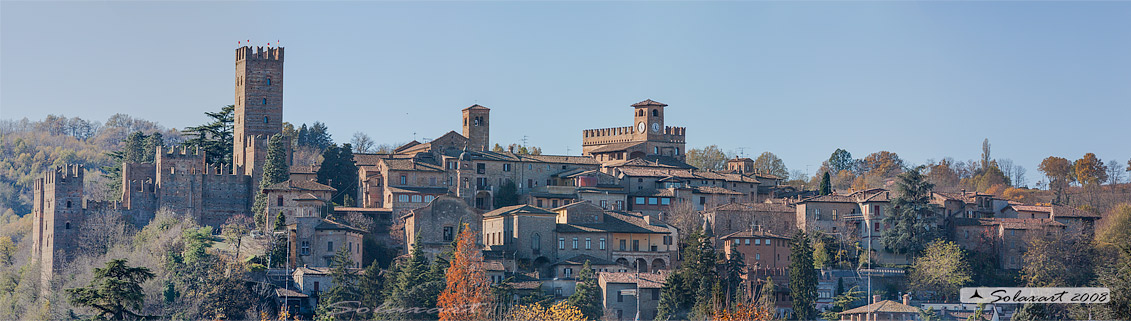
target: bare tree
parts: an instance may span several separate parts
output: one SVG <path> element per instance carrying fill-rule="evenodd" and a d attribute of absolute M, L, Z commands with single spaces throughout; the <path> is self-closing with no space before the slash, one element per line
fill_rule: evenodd
<path fill-rule="evenodd" d="M 1125 170 L 1118 160 L 1110 160 L 1107 165 L 1108 175 L 1108 184 L 1111 185 L 1118 184 L 1122 182 L 1124 178 L 1124 174 Z"/>
<path fill-rule="evenodd" d="M 1011 181 L 1015 187 L 1027 187 L 1027 181 L 1025 175 L 1027 170 L 1023 166 L 1015 165 L 1012 170 L 1012 174 Z"/>
<path fill-rule="evenodd" d="M 352 137 L 351 142 L 355 152 L 360 153 L 372 153 L 374 150 L 375 144 L 373 140 L 366 134 L 362 132 L 355 132 Z"/>

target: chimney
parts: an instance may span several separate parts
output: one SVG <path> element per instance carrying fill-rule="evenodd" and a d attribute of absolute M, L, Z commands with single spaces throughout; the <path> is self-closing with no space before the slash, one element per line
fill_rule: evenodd
<path fill-rule="evenodd" d="M 876 303 L 882 300 L 880 295 L 873 295 L 872 299 L 873 299 L 872 303 Z"/>
<path fill-rule="evenodd" d="M 906 305 L 910 305 L 910 302 L 911 296 L 909 293 L 905 293 L 902 297 L 902 304 Z"/>

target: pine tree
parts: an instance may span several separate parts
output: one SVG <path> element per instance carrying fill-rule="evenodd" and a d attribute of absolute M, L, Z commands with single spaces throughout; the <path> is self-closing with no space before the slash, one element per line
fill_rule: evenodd
<path fill-rule="evenodd" d="M 897 253 L 915 256 L 928 244 L 941 236 L 933 220 L 933 210 L 930 203 L 932 185 L 921 173 L 924 167 L 920 166 L 899 175 L 894 197 L 891 202 L 891 214 L 883 218 L 883 222 L 891 227 L 883 230 L 881 237 L 881 242 L 887 250 Z"/>
<path fill-rule="evenodd" d="M 730 255 L 725 262 L 724 267 L 725 275 L 724 279 L 726 294 L 726 301 L 727 305 L 738 302 L 737 298 L 744 291 L 741 291 L 742 281 L 746 273 L 746 266 L 744 258 L 741 252 L 736 251 L 732 251 Z"/>
<path fill-rule="evenodd" d="M 360 277 L 358 283 L 359 296 L 362 306 L 371 307 L 376 307 L 381 306 L 384 302 L 383 288 L 385 283 L 385 275 L 382 274 L 382 269 L 375 259 L 364 271 Z"/>
<path fill-rule="evenodd" d="M 771 313 L 771 316 L 776 315 L 776 304 L 777 300 L 775 292 L 775 286 L 771 278 L 768 275 L 762 283 L 757 302 L 757 306 Z"/>
<path fill-rule="evenodd" d="M 203 125 L 187 128 L 182 131 L 186 136 L 191 137 L 182 144 L 191 148 L 198 148 L 205 154 L 206 164 L 223 165 L 232 165 L 233 141 L 233 135 L 234 105 L 227 105 L 218 112 L 204 112 L 213 121 Z"/>
<path fill-rule="evenodd" d="M 475 234 L 465 225 L 459 235 L 459 241 L 455 249 L 450 267 L 446 272 L 447 286 L 440 295 L 438 301 L 438 307 L 441 308 L 440 315 L 440 320 L 481 320 L 486 318 L 489 305 L 492 299 L 490 290 L 491 280 L 483 273 L 483 263 L 481 251 L 475 245 Z"/>
<path fill-rule="evenodd" d="M 816 287 L 818 276 L 814 268 L 813 257 L 813 250 L 809 243 L 809 238 L 804 232 L 799 230 L 793 237 L 791 241 L 791 247 L 789 271 L 789 283 L 795 318 L 799 320 L 808 320 L 817 318 L 817 313 L 815 308 L 817 291 Z"/>
<path fill-rule="evenodd" d="M 127 319 L 139 319 L 146 317 L 130 310 L 140 311 L 143 305 L 145 294 L 142 290 L 141 284 L 155 277 L 155 274 L 145 267 L 129 267 L 125 259 L 115 259 L 106 263 L 105 268 L 94 268 L 94 277 L 88 287 L 68 289 L 66 291 L 70 303 L 75 306 L 89 307 L 98 311 L 97 316 L 104 319 L 122 320 Z"/>
<path fill-rule="evenodd" d="M 332 320 L 334 317 L 327 314 L 331 311 L 328 306 L 337 302 L 354 301 L 361 299 L 361 292 L 359 288 L 358 276 L 349 269 L 355 265 L 347 248 L 341 248 L 332 259 L 330 273 L 333 287 L 320 298 L 316 318 L 322 320 Z"/>
<path fill-rule="evenodd" d="M 262 171 L 262 177 L 259 183 L 258 193 L 256 194 L 252 209 L 257 224 L 267 224 L 267 213 L 265 213 L 267 205 L 267 195 L 263 193 L 263 189 L 275 184 L 289 180 L 289 168 L 286 157 L 286 138 L 280 134 L 276 134 L 269 139 L 268 148 Z M 279 229 L 277 224 L 273 229 Z M 269 225 L 264 225 L 261 227 L 266 227 Z"/>
<path fill-rule="evenodd" d="M 568 298 L 569 305 L 577 307 L 586 318 L 593 320 L 599 320 L 603 315 L 603 304 L 601 300 L 601 290 L 589 261 L 587 260 L 584 264 L 579 273 L 578 281 L 575 292 Z"/>
<path fill-rule="evenodd" d="M 309 130 L 306 124 L 304 122 L 301 126 L 296 135 L 295 146 L 301 147 L 305 147 L 309 145 Z"/>

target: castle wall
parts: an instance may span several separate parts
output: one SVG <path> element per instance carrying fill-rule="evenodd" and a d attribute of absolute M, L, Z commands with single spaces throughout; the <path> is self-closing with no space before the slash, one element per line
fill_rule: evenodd
<path fill-rule="evenodd" d="M 121 186 L 122 204 L 125 209 L 136 211 L 144 211 L 155 212 L 158 207 L 154 184 L 156 181 L 156 164 L 132 163 L 123 163 L 121 170 L 122 182 Z"/>
<path fill-rule="evenodd" d="M 236 215 L 250 215 L 250 205 L 254 198 L 253 194 L 249 193 L 253 185 L 250 176 L 221 172 L 213 172 L 201 174 L 202 182 L 201 199 L 208 201 L 202 203 L 200 214 L 196 219 L 200 224 L 209 226 L 220 227 L 230 217 Z"/>
<path fill-rule="evenodd" d="M 183 148 L 179 149 L 173 148 L 167 153 L 163 153 L 163 149 L 159 149 L 156 159 L 157 177 L 157 204 L 162 207 L 188 217 L 199 217 L 203 202 L 202 196 L 202 172 L 206 170 L 204 154 L 198 150 L 190 152 Z"/>
<path fill-rule="evenodd" d="M 49 292 L 51 276 L 60 270 L 65 263 L 73 259 L 78 249 L 77 238 L 78 226 L 84 221 L 85 215 L 82 205 L 83 191 L 83 168 L 79 165 L 67 165 L 48 172 L 34 183 L 34 201 L 36 208 L 34 213 L 33 240 L 33 254 L 40 260 L 42 289 Z"/>

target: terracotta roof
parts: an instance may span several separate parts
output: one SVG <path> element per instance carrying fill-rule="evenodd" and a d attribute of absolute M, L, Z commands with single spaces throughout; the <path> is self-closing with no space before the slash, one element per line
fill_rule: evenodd
<path fill-rule="evenodd" d="M 736 232 L 723 236 L 722 239 L 737 238 L 765 238 L 790 239 L 789 237 L 774 234 L 769 232 L 765 230 L 756 230 L 754 231 L 748 230 Z"/>
<path fill-rule="evenodd" d="M 651 100 L 652 99 L 647 99 L 645 100 L 631 105 L 632 107 L 653 106 L 667 106 L 669 105 L 665 104 Z"/>
<path fill-rule="evenodd" d="M 1042 229 L 1048 227 L 1063 227 L 1067 225 L 1051 219 L 1014 218 L 1013 218 L 956 218 L 952 220 L 956 226 L 1001 226 L 1006 229 Z"/>
<path fill-rule="evenodd" d="M 312 174 L 316 173 L 320 167 L 320 165 L 296 165 L 290 167 L 289 172 L 293 174 Z M 356 158 L 356 153 L 355 156 Z"/>
<path fill-rule="evenodd" d="M 489 108 L 476 104 L 473 105 L 462 110 L 490 110 Z"/>
<path fill-rule="evenodd" d="M 501 262 L 495 261 L 485 261 L 484 263 L 483 261 L 483 266 L 484 270 L 489 271 L 505 271 L 505 267 L 504 266 Z"/>
<path fill-rule="evenodd" d="M 626 160 L 611 161 L 604 163 L 604 167 L 625 167 L 629 166 L 650 167 L 679 168 L 690 169 L 695 167 L 669 156 L 655 155 L 648 155 L 641 158 L 633 158 Z"/>
<path fill-rule="evenodd" d="M 444 187 L 424 187 L 402 186 L 390 186 L 386 188 L 386 189 L 393 193 L 408 193 L 431 194 L 448 194 L 448 188 Z"/>
<path fill-rule="evenodd" d="M 394 157 L 390 154 L 372 154 L 358 153 L 353 155 L 355 164 L 359 167 L 366 166 L 370 166 L 377 165 L 381 159 L 386 159 Z"/>
<path fill-rule="evenodd" d="M 294 273 L 300 273 L 308 275 L 330 275 L 330 269 L 328 268 L 308 267 L 304 266 L 296 268 Z"/>
<path fill-rule="evenodd" d="M 745 195 L 745 194 L 729 190 L 725 188 L 713 186 L 702 186 L 698 187 L 694 187 L 693 189 L 695 193 L 704 194 L 709 194 L 732 195 Z"/>
<path fill-rule="evenodd" d="M 642 190 L 629 193 L 629 195 L 633 196 L 652 197 L 675 197 L 674 191 L 670 189 L 653 189 L 651 190 Z"/>
<path fill-rule="evenodd" d="M 920 309 L 912 306 L 904 305 L 904 304 L 889 300 L 884 300 L 879 302 L 864 306 L 859 307 L 842 312 L 840 312 L 841 315 L 848 314 L 875 313 L 875 312 L 892 313 L 919 313 Z"/>
<path fill-rule="evenodd" d="M 289 179 L 289 180 L 271 185 L 263 189 L 266 190 L 295 190 L 318 191 L 337 191 L 334 188 L 311 180 L 295 180 Z"/>
<path fill-rule="evenodd" d="M 661 271 L 657 273 L 616 272 L 599 272 L 599 279 L 605 280 L 605 283 L 621 283 L 636 284 L 638 288 L 661 288 L 669 273 L 668 271 Z"/>
<path fill-rule="evenodd" d="M 277 297 L 285 297 L 304 298 L 308 298 L 309 296 L 305 294 L 288 289 L 282 288 L 275 288 L 275 293 Z"/>
<path fill-rule="evenodd" d="M 891 198 L 890 196 L 890 192 L 886 190 L 869 194 L 866 193 L 862 195 L 864 199 L 860 202 L 890 202 Z"/>
<path fill-rule="evenodd" d="M 413 147 L 422 144 L 418 141 L 414 140 L 412 141 L 394 149 L 394 153 L 398 153 Z"/>
<path fill-rule="evenodd" d="M 764 212 L 787 212 L 792 214 L 796 212 L 794 207 L 784 203 L 728 203 L 715 207 L 709 211 L 741 211 Z"/>
<path fill-rule="evenodd" d="M 554 215 L 557 213 L 534 206 L 523 204 L 500 208 L 483 214 L 483 217 L 500 216 L 506 215 L 525 214 Z"/>
<path fill-rule="evenodd" d="M 652 224 L 646 223 L 642 215 L 624 212 L 606 211 L 602 224 L 601 223 L 557 224 L 556 231 L 566 233 L 633 233 L 656 234 L 667 234 L 670 232 L 667 224 L 657 219 L 652 220 Z"/>
<path fill-rule="evenodd" d="M 420 171 L 439 172 L 443 172 L 444 170 L 440 165 L 413 158 L 391 158 L 381 160 L 389 170 L 406 171 Z"/>
<path fill-rule="evenodd" d="M 600 153 L 621 151 L 639 145 L 644 144 L 644 142 L 627 142 L 625 143 L 619 143 L 605 144 L 599 147 L 589 151 L 589 153 Z"/>
<path fill-rule="evenodd" d="M 1072 207 L 1057 205 L 1052 205 L 1052 217 L 1056 218 L 1065 217 L 1076 217 L 1099 218 L 1103 218 L 1100 214 L 1089 211 L 1077 209 Z"/>
<path fill-rule="evenodd" d="M 739 158 L 738 157 L 731 159 L 727 160 L 727 163 L 738 162 L 751 162 L 755 161 L 749 158 Z"/>
<path fill-rule="evenodd" d="M 572 257 L 568 259 L 564 259 L 554 263 L 551 265 L 583 265 L 586 261 L 590 262 L 590 265 L 615 265 L 616 263 L 611 261 L 583 254 Z"/>
<path fill-rule="evenodd" d="M 1024 205 L 1013 205 L 1012 208 L 1017 211 L 1038 212 L 1052 213 L 1052 207 L 1048 206 Z"/>
<path fill-rule="evenodd" d="M 846 195 L 830 194 L 803 199 L 798 203 L 815 202 L 820 202 L 843 203 L 856 203 L 857 201 L 856 197 Z"/>
<path fill-rule="evenodd" d="M 322 221 L 319 225 L 315 226 L 315 230 L 342 230 L 351 231 L 364 234 L 366 231 L 357 228 L 338 222 L 333 221 L 326 219 L 322 219 Z"/>

